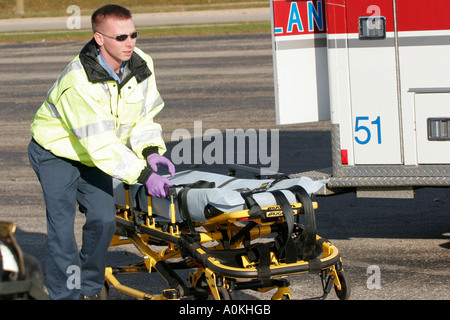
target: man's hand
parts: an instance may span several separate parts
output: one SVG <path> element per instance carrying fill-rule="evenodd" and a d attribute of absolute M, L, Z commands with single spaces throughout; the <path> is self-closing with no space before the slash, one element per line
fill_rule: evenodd
<path fill-rule="evenodd" d="M 168 179 L 157 174 L 158 167 L 163 167 L 167 168 L 171 176 L 174 176 L 175 172 L 175 167 L 173 163 L 167 158 L 156 153 L 147 156 L 147 161 L 150 167 L 153 171 L 149 178 L 145 184 L 149 195 L 160 198 L 166 198 L 168 194 L 168 189 L 172 184 Z"/>
<path fill-rule="evenodd" d="M 147 157 L 147 161 L 150 167 L 154 172 L 158 172 L 158 167 L 163 167 L 167 168 L 171 176 L 174 176 L 175 172 L 175 167 L 173 163 L 168 159 L 167 158 L 156 153 L 153 153 Z"/>
<path fill-rule="evenodd" d="M 151 196 L 159 198 L 165 198 L 167 197 L 169 192 L 168 189 L 172 184 L 168 179 L 159 175 L 155 173 L 152 173 L 149 178 L 145 184 L 148 194 Z"/>

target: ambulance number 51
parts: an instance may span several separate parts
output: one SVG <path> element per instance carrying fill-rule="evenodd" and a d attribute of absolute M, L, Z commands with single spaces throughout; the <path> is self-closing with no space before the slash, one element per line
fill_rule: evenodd
<path fill-rule="evenodd" d="M 366 121 L 370 121 L 369 117 L 363 116 L 360 117 L 356 117 L 355 126 L 355 134 L 361 131 L 365 132 L 365 134 L 359 134 L 359 137 L 355 135 L 355 141 L 359 144 L 365 145 L 366 144 L 370 142 L 372 136 L 371 131 L 371 127 L 373 129 L 372 130 L 376 130 L 376 134 L 378 139 L 378 144 L 381 144 L 381 119 L 379 115 L 375 120 L 370 122 L 371 125 L 375 125 L 369 127 L 364 124 L 367 124 Z"/>

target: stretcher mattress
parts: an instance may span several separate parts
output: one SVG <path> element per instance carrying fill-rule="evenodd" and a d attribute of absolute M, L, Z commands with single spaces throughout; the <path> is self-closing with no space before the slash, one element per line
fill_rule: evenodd
<path fill-rule="evenodd" d="M 169 180 L 176 186 L 181 186 L 176 189 L 181 190 L 182 186 L 200 181 L 204 181 L 214 183 L 214 187 L 204 188 L 191 188 L 187 195 L 187 204 L 189 211 L 192 220 L 198 222 L 207 222 L 205 215 L 205 207 L 209 205 L 224 213 L 228 213 L 248 209 L 241 193 L 263 187 L 266 187 L 266 192 L 259 192 L 252 194 L 255 201 L 262 207 L 276 205 L 276 201 L 270 191 L 281 190 L 284 194 L 290 203 L 297 203 L 295 196 L 291 191 L 283 190 L 296 185 L 303 187 L 307 193 L 311 195 L 321 189 L 327 182 L 327 180 L 313 180 L 307 177 L 302 177 L 291 179 L 276 180 L 272 179 L 241 179 L 219 174 L 200 171 L 184 171 L 177 174 L 173 177 L 168 176 Z M 138 210 L 142 212 L 147 212 L 147 197 L 144 186 L 139 184 L 129 186 L 130 198 L 130 208 Z M 170 200 L 152 197 L 152 213 L 157 220 L 170 220 Z M 126 202 L 126 197 L 124 185 L 120 180 L 113 179 L 114 194 L 116 204 L 125 208 Z M 183 220 L 178 207 L 179 203 L 175 200 L 176 218 L 177 222 Z"/>

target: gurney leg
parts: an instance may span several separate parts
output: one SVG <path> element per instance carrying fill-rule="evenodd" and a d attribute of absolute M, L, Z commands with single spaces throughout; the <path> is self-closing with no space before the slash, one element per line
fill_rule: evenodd
<path fill-rule="evenodd" d="M 116 235 L 114 235 L 110 244 L 110 247 L 123 245 L 127 244 L 131 244 L 131 241 L 128 239 L 120 239 L 120 236 Z"/>
<path fill-rule="evenodd" d="M 205 275 L 207 283 L 213 295 L 215 300 L 221 300 L 221 298 L 217 284 L 215 274 L 208 268 L 206 268 L 205 271 Z"/>
<path fill-rule="evenodd" d="M 289 300 L 291 299 L 290 288 L 288 287 L 278 287 L 278 289 L 276 293 L 272 296 L 271 300 Z"/>
<path fill-rule="evenodd" d="M 139 299 L 148 300 L 154 299 L 155 297 L 138 290 L 122 285 L 114 276 L 112 272 L 112 268 L 107 267 L 105 270 L 105 280 L 117 290 L 126 294 L 134 297 Z"/>

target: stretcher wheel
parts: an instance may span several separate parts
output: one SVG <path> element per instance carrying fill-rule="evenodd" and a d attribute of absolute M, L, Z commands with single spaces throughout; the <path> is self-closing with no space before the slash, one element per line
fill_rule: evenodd
<path fill-rule="evenodd" d="M 221 300 L 235 300 L 235 294 L 231 292 L 224 287 L 219 287 L 218 289 L 219 295 Z M 207 288 L 208 288 L 208 285 L 206 279 L 205 274 L 202 274 L 202 275 L 197 282 L 196 287 Z M 195 301 L 196 300 L 207 300 L 211 294 L 206 293 L 204 294 L 199 294 L 194 296 Z"/>
<path fill-rule="evenodd" d="M 196 287 L 208 288 L 209 291 L 208 285 L 206 281 L 205 274 L 202 274 L 196 284 Z M 208 292 L 205 292 L 207 293 L 195 295 L 194 298 L 196 300 L 207 300 L 209 296 Z"/>
<path fill-rule="evenodd" d="M 234 293 L 230 293 L 226 288 L 222 287 L 218 288 L 218 289 L 221 300 L 235 300 L 235 296 Z"/>
<path fill-rule="evenodd" d="M 335 285 L 335 290 L 337 297 L 341 300 L 348 300 L 350 297 L 350 292 L 351 292 L 349 284 L 347 280 L 346 281 L 345 272 L 342 270 L 336 272 L 341 286 L 340 291 Z"/>

